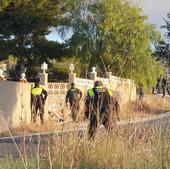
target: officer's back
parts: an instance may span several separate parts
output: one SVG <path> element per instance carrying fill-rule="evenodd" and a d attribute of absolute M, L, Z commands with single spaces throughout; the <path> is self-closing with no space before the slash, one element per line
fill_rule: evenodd
<path fill-rule="evenodd" d="M 72 83 L 71 86 L 71 88 L 67 91 L 66 96 L 66 104 L 68 101 L 72 104 L 74 102 L 79 101 L 77 100 L 81 99 L 82 95 L 82 92 L 79 90 L 81 89 L 75 88 L 75 83 Z"/>
<path fill-rule="evenodd" d="M 36 79 L 34 88 L 32 88 L 31 93 L 31 102 L 34 104 L 38 104 L 40 108 L 42 105 L 43 105 L 47 97 L 47 91 L 40 87 L 40 80 L 38 79 Z"/>
<path fill-rule="evenodd" d="M 92 110 L 99 112 L 97 111 L 101 112 L 105 111 L 106 113 L 106 109 L 108 109 L 111 102 L 111 99 L 109 91 L 107 88 L 103 87 L 103 85 L 101 81 L 96 81 L 94 85 L 94 88 L 90 89 L 89 88 L 88 94 L 88 98 L 86 104 L 86 105 L 90 105 L 91 106 L 90 109 L 94 109 Z"/>
<path fill-rule="evenodd" d="M 108 131 L 111 131 L 113 128 L 113 107 L 112 100 L 113 102 L 112 92 L 103 86 L 102 82 L 100 81 L 96 81 L 94 85 L 94 88 L 88 90 L 88 93 L 86 101 L 86 106 L 85 117 L 89 119 L 90 121 L 88 135 L 89 133 L 89 139 L 94 139 L 94 138 L 98 125 L 103 124 Z"/>
<path fill-rule="evenodd" d="M 31 94 L 31 102 L 32 118 L 33 122 L 36 122 L 36 119 L 38 111 L 39 111 L 40 118 L 41 122 L 42 125 L 44 121 L 44 107 L 47 96 L 47 91 L 44 89 L 40 87 L 40 81 L 38 78 L 35 82 L 35 85 L 33 89 L 32 87 Z"/>

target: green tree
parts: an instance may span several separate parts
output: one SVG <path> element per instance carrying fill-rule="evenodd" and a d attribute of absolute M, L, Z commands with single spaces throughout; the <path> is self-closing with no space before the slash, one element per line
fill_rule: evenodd
<path fill-rule="evenodd" d="M 166 66 L 168 66 L 169 68 L 170 64 L 170 42 L 169 44 L 170 40 L 169 42 L 170 38 L 170 11 L 167 15 L 167 18 L 164 18 L 164 25 L 161 26 L 161 28 L 165 30 L 165 37 L 164 37 L 165 39 L 156 44 L 155 45 L 155 57 L 159 60 L 164 63 L 166 62 Z"/>
<path fill-rule="evenodd" d="M 2 10 L 12 1 L 10 0 L 4 0 L 0 1 L 0 10 Z"/>
<path fill-rule="evenodd" d="M 161 26 L 161 28 L 166 30 L 166 36 L 165 36 L 167 40 L 170 40 L 170 12 L 167 13 L 167 18 L 164 18 L 165 25 Z"/>
<path fill-rule="evenodd" d="M 128 2 L 121 0 L 109 0 L 91 1 L 75 0 L 66 16 L 68 20 L 67 28 L 73 29 L 73 35 L 69 42 L 68 42 L 73 52 L 73 54 L 79 57 L 82 64 L 83 70 L 89 70 L 90 66 L 96 65 L 102 72 L 109 71 L 113 71 L 115 75 L 134 79 L 138 82 L 144 83 L 145 85 L 152 84 L 153 78 L 156 79 L 156 74 L 152 74 L 149 72 L 158 72 L 162 70 L 156 62 L 152 56 L 151 43 L 156 41 L 160 35 L 153 26 L 144 24 L 147 17 L 142 15 L 142 11 L 140 8 L 133 6 Z M 153 64 L 152 66 L 149 64 Z M 153 70 L 149 69 L 153 68 Z"/>
<path fill-rule="evenodd" d="M 62 20 L 63 16 L 62 15 L 63 11 L 62 4 L 62 0 L 8 0 L 4 1 L 0 5 L 0 60 L 8 59 L 8 55 L 12 55 L 18 58 L 18 63 L 16 66 L 16 69 L 19 69 L 20 65 L 19 64 L 21 60 L 27 60 L 27 74 L 29 78 L 34 78 L 39 70 L 39 65 L 44 61 L 48 62 L 49 59 L 57 58 L 61 58 L 67 54 L 67 52 L 65 44 L 61 44 L 56 41 L 50 41 L 45 38 L 51 31 L 53 26 L 57 27 Z M 18 79 L 21 72 L 17 70 L 13 70 L 16 74 Z"/>
<path fill-rule="evenodd" d="M 58 7 L 57 5 L 58 1 L 52 0 L 35 0 L 37 1 L 31 0 L 12 0 L 4 4 L 2 9 L 0 12 L 0 55 L 1 59 L 6 58 L 10 53 L 20 58 L 24 57 L 30 59 L 34 56 L 34 52 L 38 50 L 38 46 L 37 43 L 44 42 L 46 43 L 43 45 L 51 45 L 50 41 L 48 44 L 44 37 L 50 33 L 49 28 L 54 25 L 56 25 L 58 21 L 57 18 L 57 11 Z M 39 55 L 39 56 L 41 60 L 41 55 Z"/>
<path fill-rule="evenodd" d="M 169 44 L 168 44 L 163 40 L 161 41 L 155 45 L 155 53 L 154 53 L 156 58 L 158 58 L 156 59 L 164 62 L 167 62 L 168 66 L 170 64 L 169 59 Z"/>

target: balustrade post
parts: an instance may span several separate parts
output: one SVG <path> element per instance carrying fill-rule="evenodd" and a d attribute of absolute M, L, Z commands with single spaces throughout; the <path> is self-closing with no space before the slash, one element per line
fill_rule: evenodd
<path fill-rule="evenodd" d="M 90 79 L 94 81 L 98 80 L 97 79 L 97 75 L 96 68 L 94 67 L 92 67 L 92 71 L 90 73 Z"/>
<path fill-rule="evenodd" d="M 48 70 L 48 65 L 44 62 L 41 66 L 42 73 L 39 73 L 40 83 L 42 85 L 47 85 L 48 83 L 48 73 L 46 73 L 47 68 Z"/>
<path fill-rule="evenodd" d="M 69 79 L 69 84 L 74 83 L 75 83 L 76 77 L 76 73 L 74 73 L 74 64 L 70 64 L 69 70 L 70 68 Z"/>

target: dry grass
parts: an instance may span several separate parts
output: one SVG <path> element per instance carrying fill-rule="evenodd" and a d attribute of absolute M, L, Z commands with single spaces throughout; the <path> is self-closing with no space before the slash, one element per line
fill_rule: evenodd
<path fill-rule="evenodd" d="M 115 133 L 109 134 L 104 131 L 98 131 L 98 133 L 95 140 L 91 141 L 87 140 L 86 135 L 81 139 L 77 137 L 77 134 L 70 135 L 69 139 L 68 136 L 54 139 L 53 145 L 50 150 L 45 152 L 45 156 L 40 154 L 33 158 L 27 158 L 26 169 L 65 169 L 170 169 L 170 141 L 169 132 L 165 131 L 158 127 L 159 128 L 152 128 L 149 134 L 144 132 L 142 137 L 134 139 L 131 135 L 130 131 L 124 135 L 120 130 Z M 7 158 L 7 159 L 0 160 L 0 169 L 4 168 L 8 169 L 12 169 L 16 168 L 19 169 L 24 168 L 22 161 L 20 159 L 16 160 L 11 159 Z"/>
<path fill-rule="evenodd" d="M 132 129 L 126 128 L 123 130 L 119 130 L 115 129 L 112 133 L 108 133 L 103 129 L 98 130 L 95 140 L 91 141 L 87 140 L 86 132 L 82 138 L 78 137 L 77 132 L 67 135 L 63 135 L 59 137 L 54 137 L 51 142 L 42 143 L 40 136 L 37 144 L 33 146 L 36 153 L 34 156 L 30 157 L 27 151 L 21 152 L 21 156 L 17 160 L 12 158 L 6 158 L 0 160 L 0 169 L 70 169 L 170 169 L 170 140 L 169 127 L 162 126 L 152 127 L 149 129 L 144 126 L 140 126 L 140 132 L 137 131 L 137 128 Z M 21 127 L 15 130 L 12 130 L 12 135 L 19 133 L 19 134 L 23 135 L 30 133 L 42 131 L 46 131 L 67 130 L 72 127 L 76 131 L 79 127 L 79 124 L 68 123 L 57 125 L 54 121 L 50 121 L 43 125 L 33 124 L 35 125 L 26 125 L 22 124 Z M 142 102 L 136 102 L 131 104 L 132 110 L 135 109 L 139 114 L 144 112 L 146 114 L 152 115 L 157 112 L 150 113 L 155 109 L 155 110 L 160 98 L 157 100 L 151 100 L 155 98 L 149 97 Z M 159 105 L 162 107 L 163 106 L 162 110 L 166 110 L 165 101 L 167 100 L 161 100 L 163 105 Z M 25 145 L 23 141 L 23 147 L 31 147 L 31 145 Z M 122 118 L 127 116 L 123 115 L 121 114 Z M 45 138 L 48 140 L 51 138 Z"/>
<path fill-rule="evenodd" d="M 132 102 L 127 105 L 123 106 L 120 113 L 120 116 L 122 120 L 127 120 L 127 121 L 136 119 L 152 117 L 153 116 L 168 112 L 170 111 L 170 106 L 169 101 L 170 103 L 170 97 L 161 98 L 163 97 L 156 95 L 148 95 L 141 101 L 136 101 Z"/>

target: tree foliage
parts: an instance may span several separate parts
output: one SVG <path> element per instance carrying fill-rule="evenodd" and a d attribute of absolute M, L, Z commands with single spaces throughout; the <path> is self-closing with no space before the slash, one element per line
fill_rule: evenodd
<path fill-rule="evenodd" d="M 167 15 L 167 18 L 164 18 L 164 22 L 165 24 L 160 27 L 165 30 L 165 40 L 160 41 L 159 43 L 155 44 L 155 55 L 157 59 L 166 64 L 166 66 L 168 66 L 169 68 L 170 64 L 170 46 L 169 42 L 170 38 L 170 11 Z"/>
<path fill-rule="evenodd" d="M 3 0 L 1 1 L 0 2 L 0 11 L 4 9 L 12 0 Z"/>
<path fill-rule="evenodd" d="M 95 1 L 85 0 L 87 1 L 79 0 L 75 0 L 72 4 L 72 8 L 67 15 L 68 23 L 67 27 L 71 28 L 73 31 L 73 35 L 69 42 L 70 47 L 75 55 L 79 57 L 82 64 L 83 70 L 89 71 L 90 67 L 97 65 L 97 67 L 101 69 L 101 72 L 113 71 L 115 75 L 124 77 L 131 78 L 146 85 L 154 83 L 153 82 L 161 71 L 159 66 L 156 62 L 152 56 L 151 43 L 156 41 L 160 38 L 159 34 L 153 26 L 145 24 L 146 16 L 143 16 L 140 8 L 133 6 L 128 2 L 121 0 L 105 0 Z"/>
<path fill-rule="evenodd" d="M 162 26 L 162 28 L 166 30 L 166 39 L 169 40 L 170 38 L 170 12 L 167 13 L 167 18 L 164 18 L 165 25 Z"/>
<path fill-rule="evenodd" d="M 38 53 L 40 54 L 38 56 L 40 60 L 45 54 L 45 58 L 48 57 L 48 52 L 44 53 L 45 50 L 42 52 L 41 46 L 45 46 L 50 45 L 49 50 L 52 46 L 56 46 L 59 44 L 52 42 L 47 42 L 44 37 L 50 33 L 49 28 L 57 24 L 58 21 L 56 17 L 57 15 L 57 5 L 58 1 L 54 0 L 35 0 L 37 1 L 31 0 L 11 0 L 0 12 L 0 51 L 3 51 L 0 54 L 1 59 L 6 58 L 10 53 L 20 58 L 24 57 L 30 59 Z"/>
<path fill-rule="evenodd" d="M 79 62 L 81 69 L 81 73 L 84 77 L 89 72 L 92 66 L 96 66 L 100 76 L 105 74 L 102 72 L 112 71 L 115 75 L 133 79 L 137 82 L 142 83 L 146 86 L 153 84 L 156 78 L 162 73 L 162 69 L 159 64 L 154 59 L 152 52 L 152 48 L 151 44 L 156 44 L 160 39 L 160 35 L 153 25 L 149 25 L 145 23 L 147 17 L 142 15 L 142 10 L 136 6 L 132 6 L 131 3 L 123 0 L 39 0 L 4 0 L 0 5 L 0 60 L 4 59 L 11 54 L 18 57 L 19 59 L 24 58 L 30 59 L 30 64 L 39 64 L 45 60 L 50 63 L 51 59 L 59 59 L 65 63 L 68 57 L 64 58 L 65 56 L 76 57 L 76 63 Z M 48 41 L 45 36 L 49 34 L 52 26 L 65 35 L 69 32 L 73 33 L 71 37 L 66 43 L 60 44 L 56 42 Z M 54 68 L 60 65 L 56 64 L 49 64 L 52 65 L 51 70 L 61 71 Z"/>

